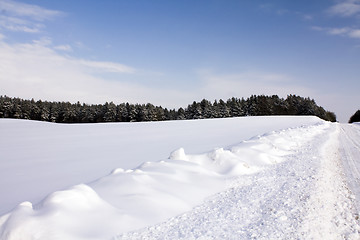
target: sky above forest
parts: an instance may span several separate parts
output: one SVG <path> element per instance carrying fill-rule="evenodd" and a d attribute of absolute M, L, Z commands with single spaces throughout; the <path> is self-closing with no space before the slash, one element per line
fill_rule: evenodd
<path fill-rule="evenodd" d="M 269 1 L 261 0 L 183 0 L 179 1 L 143 0 L 126 1 L 120 0 L 87 1 L 83 0 L 26 0 L 20 1 L 0 0 L 0 95 L 38 100 L 79 102 L 88 104 L 109 102 L 150 103 L 169 108 L 185 107 L 193 101 L 222 99 L 248 97 L 253 94 L 278 95 L 282 97 L 293 94 L 312 98 L 327 110 L 335 112 L 339 121 L 346 122 L 359 107 L 360 97 L 360 0 L 296 0 L 292 1 L 280 0 Z"/>

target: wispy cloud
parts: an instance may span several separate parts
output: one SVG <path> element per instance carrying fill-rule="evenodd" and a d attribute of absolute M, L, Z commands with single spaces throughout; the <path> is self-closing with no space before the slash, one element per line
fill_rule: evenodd
<path fill-rule="evenodd" d="M 324 31 L 325 29 L 323 27 L 317 26 L 312 26 L 311 29 L 315 31 Z"/>
<path fill-rule="evenodd" d="M 33 40 L 32 43 L 40 46 L 51 46 L 52 44 L 52 39 L 48 37 L 43 37 L 37 40 Z"/>
<path fill-rule="evenodd" d="M 46 9 L 36 5 L 34 5 L 23 3 L 18 2 L 10 0 L 1 0 L 0 3 L 0 12 L 4 15 L 27 17 L 28 17 L 37 21 L 40 21 L 52 19 L 52 18 L 63 14 L 62 12 L 53 10 Z"/>
<path fill-rule="evenodd" d="M 345 35 L 349 33 L 350 29 L 347 27 L 343 27 L 345 28 L 331 28 L 327 29 L 327 32 L 332 35 Z"/>
<path fill-rule="evenodd" d="M 26 4 L 13 1 L 9 0 L 0 0 L 0 28 L 15 32 L 36 33 L 41 32 L 41 30 L 45 28 L 43 21 L 51 19 L 58 16 L 62 15 L 63 13 L 58 11 L 50 10 L 34 5 Z"/>
<path fill-rule="evenodd" d="M 303 14 L 305 15 L 302 15 L 303 20 L 304 20 L 308 21 L 313 20 L 314 17 L 313 16 L 308 14 Z"/>
<path fill-rule="evenodd" d="M 142 84 L 135 81 L 129 81 L 129 76 L 132 79 L 136 78 L 137 73 L 137 69 L 126 65 L 115 62 L 103 61 L 92 61 L 71 57 L 57 52 L 51 47 L 51 43 L 49 39 L 41 39 L 41 40 L 25 44 L 10 44 L 0 40 L 0 50 L 1 54 L 0 63 L 0 83 L 1 85 L 0 94 L 31 99 L 31 98 L 56 101 L 70 101 L 74 102 L 79 101 L 90 103 L 104 103 L 105 101 L 124 102 L 143 103 L 150 102 L 160 105 L 166 104 L 174 106 L 179 104 L 179 99 L 186 103 L 192 99 L 189 94 L 175 89 L 165 89 Z M 147 77 L 140 74 L 142 78 Z M 110 77 L 107 73 L 110 72 Z"/>
<path fill-rule="evenodd" d="M 276 11 L 276 15 L 277 14 L 281 16 L 287 14 L 292 14 L 290 13 L 292 12 L 287 9 L 279 9 Z"/>
<path fill-rule="evenodd" d="M 360 17 L 360 0 L 339 0 L 336 4 L 327 9 L 326 8 L 326 12 L 332 16 L 337 17 L 335 16 L 346 17 Z M 360 28 L 355 24 L 354 26 L 354 24 L 350 26 L 338 27 L 320 27 L 316 26 L 312 27 L 313 30 L 325 32 L 329 35 L 340 36 L 351 38 L 360 39 Z"/>
<path fill-rule="evenodd" d="M 348 27 L 338 28 L 328 28 L 316 26 L 314 26 L 313 25 L 312 30 L 325 32 L 330 35 L 335 35 L 347 37 L 352 38 L 359 38 L 360 40 L 360 29 L 352 28 Z"/>
<path fill-rule="evenodd" d="M 260 4 L 259 7 L 259 9 L 267 11 L 271 11 L 272 10 L 274 6 L 272 4 L 268 3 L 263 3 L 265 4 Z"/>
<path fill-rule="evenodd" d="M 122 64 L 111 62 L 93 61 L 74 59 L 76 60 L 73 60 L 74 63 L 89 68 L 102 71 L 103 72 L 122 73 L 135 73 L 135 69 L 131 67 Z"/>
<path fill-rule="evenodd" d="M 360 0 L 342 0 L 344 1 L 340 1 L 336 4 L 330 7 L 327 11 L 329 14 L 334 15 L 346 17 L 348 17 L 356 15 L 360 13 Z"/>
<path fill-rule="evenodd" d="M 25 20 L 17 17 L 1 16 L 0 17 L 0 27 L 7 30 L 15 32 L 38 33 L 44 28 L 44 25 L 40 23 L 37 23 Z"/>
<path fill-rule="evenodd" d="M 360 29 L 354 29 L 352 30 L 348 33 L 349 37 L 355 38 L 359 38 L 360 40 Z"/>
<path fill-rule="evenodd" d="M 57 45 L 59 46 L 55 46 L 54 49 L 67 52 L 71 52 L 72 51 L 72 47 L 69 45 Z"/>
<path fill-rule="evenodd" d="M 314 16 L 313 16 L 309 14 L 284 8 L 275 5 L 273 4 L 267 3 L 265 4 L 261 4 L 257 7 L 262 11 L 267 13 L 271 13 L 282 17 L 289 16 L 295 16 L 301 18 L 302 20 L 309 21 L 314 19 Z"/>
<path fill-rule="evenodd" d="M 283 8 L 280 8 L 273 4 L 265 3 L 267 4 L 261 4 L 259 5 L 259 9 L 260 9 L 265 12 L 272 13 L 274 13 L 280 16 L 291 13 L 291 11 L 287 9 Z"/>

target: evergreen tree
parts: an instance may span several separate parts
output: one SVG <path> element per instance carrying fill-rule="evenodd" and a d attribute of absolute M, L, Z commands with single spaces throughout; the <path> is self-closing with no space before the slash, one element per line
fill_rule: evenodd
<path fill-rule="evenodd" d="M 349 123 L 360 122 L 360 110 L 358 110 L 350 117 L 349 122 Z"/>
<path fill-rule="evenodd" d="M 190 105 L 189 104 L 185 111 L 185 115 L 186 119 L 202 119 L 202 110 L 200 104 L 195 101 Z"/>
<path fill-rule="evenodd" d="M 185 110 L 184 109 L 180 107 L 177 112 L 176 120 L 182 120 L 186 119 L 185 112 Z"/>
<path fill-rule="evenodd" d="M 272 95 L 271 98 L 272 111 L 272 115 L 287 115 L 288 113 L 288 104 L 283 100 L 285 99 L 281 99 L 276 95 Z"/>
<path fill-rule="evenodd" d="M 134 122 L 136 121 L 137 113 L 135 106 L 131 104 L 127 103 L 126 102 L 127 114 L 127 121 L 130 122 Z"/>
<path fill-rule="evenodd" d="M 213 107 L 210 101 L 203 99 L 200 103 L 200 107 L 198 115 L 199 118 L 213 118 Z M 200 113 L 202 114 L 199 114 Z"/>
<path fill-rule="evenodd" d="M 228 107 L 226 103 L 221 99 L 220 99 L 216 109 L 218 113 L 218 117 L 223 118 L 231 117 L 230 116 L 230 112 Z"/>
<path fill-rule="evenodd" d="M 163 108 L 160 106 L 159 107 L 155 107 L 156 119 L 156 121 L 161 121 L 166 120 L 165 116 L 165 112 Z"/>
<path fill-rule="evenodd" d="M 147 104 L 146 105 L 146 113 L 147 113 L 145 117 L 145 121 L 156 121 L 156 111 L 155 106 L 149 103 Z"/>
<path fill-rule="evenodd" d="M 322 119 L 328 120 L 326 121 L 336 122 L 337 120 L 336 121 L 336 117 L 335 113 L 328 111 L 326 111 L 326 117 Z"/>
<path fill-rule="evenodd" d="M 227 102 L 226 104 L 229 110 L 230 116 L 233 117 L 238 117 L 243 116 L 245 115 L 244 110 L 242 103 L 242 101 L 234 97 L 230 98 L 232 99 L 227 100 Z"/>
<path fill-rule="evenodd" d="M 117 113 L 116 106 L 113 102 L 107 103 L 109 102 L 106 102 L 103 107 L 102 113 L 103 117 L 103 121 L 106 122 L 115 122 L 117 119 Z"/>
<path fill-rule="evenodd" d="M 126 104 L 122 103 L 117 106 L 117 115 L 119 119 L 120 122 L 126 122 L 128 117 Z"/>

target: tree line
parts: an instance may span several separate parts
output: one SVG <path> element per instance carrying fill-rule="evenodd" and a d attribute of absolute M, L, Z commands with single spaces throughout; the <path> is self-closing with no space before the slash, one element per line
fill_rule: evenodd
<path fill-rule="evenodd" d="M 226 101 L 221 99 L 211 102 L 205 99 L 199 102 L 194 101 L 185 108 L 169 109 L 154 105 L 149 103 L 145 104 L 138 104 L 122 103 L 117 105 L 112 102 L 107 102 L 104 104 L 87 104 L 78 102 L 74 104 L 69 102 L 56 102 L 27 100 L 5 96 L 0 96 L 0 118 L 6 118 L 25 119 L 63 123 L 88 123 L 111 122 L 131 122 L 154 121 L 175 120 L 196 119 L 235 117 L 246 116 L 279 115 L 314 115 L 328 121 L 336 121 L 335 113 L 327 111 L 323 108 L 317 105 L 313 99 L 300 97 L 295 95 L 288 95 L 286 99 L 278 97 L 277 95 L 268 96 L 262 95 L 253 95 L 247 99 L 231 98 Z"/>

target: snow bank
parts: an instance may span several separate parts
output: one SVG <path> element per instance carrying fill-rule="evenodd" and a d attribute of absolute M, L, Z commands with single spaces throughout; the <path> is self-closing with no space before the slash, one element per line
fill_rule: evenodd
<path fill-rule="evenodd" d="M 187 154 L 183 147 L 171 152 L 169 158 L 156 162 L 146 162 L 135 168 L 127 170 L 120 168 L 113 170 L 111 174 L 89 183 L 78 185 L 63 191 L 54 192 L 38 204 L 33 205 L 26 201 L 12 211 L 0 218 L 0 233 L 1 239 L 102 239 L 108 239 L 119 234 L 162 222 L 169 218 L 190 210 L 195 206 L 201 203 L 207 197 L 231 187 L 232 179 L 238 176 L 252 174 L 263 170 L 274 164 L 284 161 L 286 156 L 294 152 L 300 146 L 326 128 L 328 124 L 316 118 L 302 118 L 302 124 L 283 130 L 273 130 L 279 126 L 274 124 L 279 118 L 271 118 L 274 125 L 269 133 L 251 138 L 227 148 L 218 148 L 212 151 L 198 154 Z M 194 145 L 198 144 L 195 137 L 186 140 Z M 300 119 L 288 116 L 287 120 L 298 120 Z M 242 126 L 243 130 L 252 125 L 249 121 L 247 126 Z M 260 118 L 252 118 L 251 122 L 257 122 Z M 233 132 L 233 136 L 242 134 Z M 270 118 L 263 118 L 268 123 Z"/>

